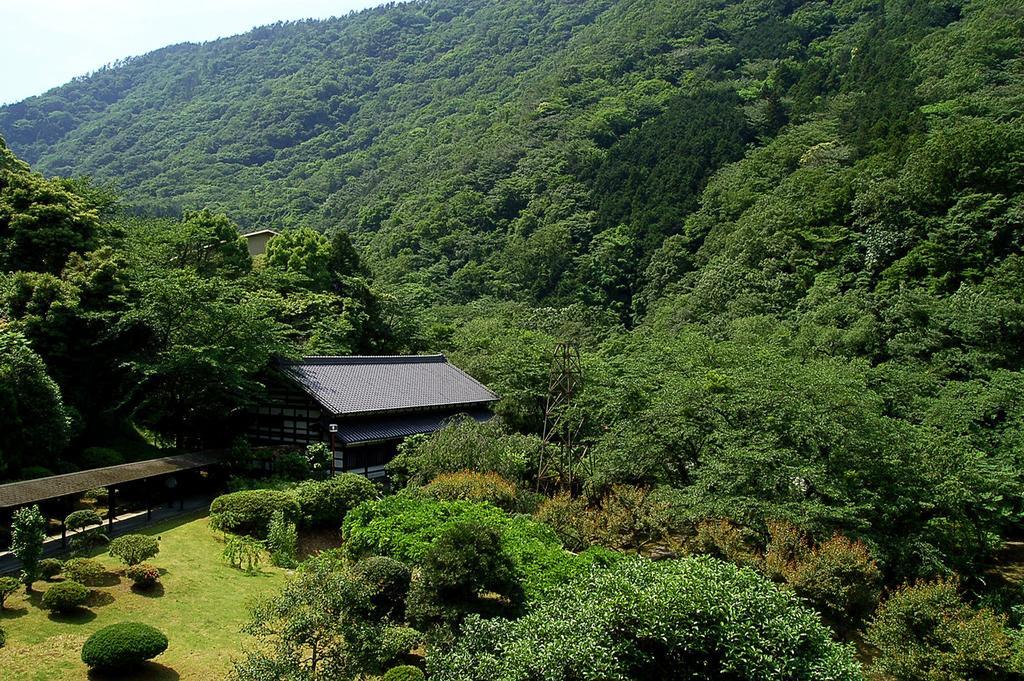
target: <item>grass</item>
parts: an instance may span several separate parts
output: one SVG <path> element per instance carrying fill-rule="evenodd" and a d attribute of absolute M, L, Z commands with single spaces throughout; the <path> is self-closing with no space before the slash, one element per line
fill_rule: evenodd
<path fill-rule="evenodd" d="M 105 553 L 96 557 L 116 574 L 107 579 L 108 585 L 94 588 L 93 598 L 88 609 L 67 617 L 53 616 L 39 606 L 40 596 L 50 584 L 37 581 L 34 594 L 26 595 L 22 590 L 10 597 L 0 615 L 0 624 L 7 632 L 7 645 L 0 649 L 0 677 L 5 681 L 54 681 L 94 679 L 80 659 L 81 646 L 91 633 L 106 625 L 126 621 L 138 621 L 157 627 L 169 637 L 169 649 L 132 678 L 141 681 L 207 680 L 224 678 L 233 657 L 238 657 L 247 638 L 239 631 L 248 619 L 248 605 L 257 595 L 276 592 L 285 582 L 285 572 L 263 562 L 252 575 L 230 567 L 220 559 L 223 545 L 218 535 L 210 529 L 202 513 L 155 525 L 141 532 L 161 536 L 160 553 L 150 562 L 163 570 L 161 585 L 148 594 L 131 590 L 131 581 L 123 576 L 120 563 Z"/>

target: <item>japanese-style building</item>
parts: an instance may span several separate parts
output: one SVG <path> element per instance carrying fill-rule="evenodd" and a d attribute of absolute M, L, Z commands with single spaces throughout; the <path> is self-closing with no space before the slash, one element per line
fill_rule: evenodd
<path fill-rule="evenodd" d="M 499 399 L 496 394 L 440 355 L 396 356 L 307 357 L 299 362 L 282 362 L 268 381 L 268 400 L 250 411 L 247 432 L 250 442 L 259 445 L 305 445 L 319 441 L 327 443 L 334 453 L 334 471 L 358 472 L 371 477 L 384 476 L 384 466 L 395 454 L 399 443 L 407 436 L 437 431 L 455 416 L 464 415 L 482 421 L 491 418 L 491 405 Z"/>

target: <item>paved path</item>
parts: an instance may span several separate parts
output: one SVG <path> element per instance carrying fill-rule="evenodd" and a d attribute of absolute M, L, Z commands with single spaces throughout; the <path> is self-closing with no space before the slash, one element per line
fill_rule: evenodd
<path fill-rule="evenodd" d="M 125 513 L 115 516 L 112 532 L 106 522 L 103 526 L 104 531 L 111 537 L 129 533 L 150 524 L 178 516 L 209 508 L 212 497 L 206 496 L 186 499 L 181 506 L 176 501 L 171 507 L 165 506 L 152 509 L 150 519 L 147 519 L 147 511 L 142 511 Z M 17 573 L 20 569 L 20 562 L 8 551 L 0 552 L 0 575 Z M 43 552 L 44 556 L 51 556 L 59 554 L 66 549 L 62 542 L 60 535 L 48 536 L 44 543 Z M 74 533 L 68 532 L 69 543 Z"/>

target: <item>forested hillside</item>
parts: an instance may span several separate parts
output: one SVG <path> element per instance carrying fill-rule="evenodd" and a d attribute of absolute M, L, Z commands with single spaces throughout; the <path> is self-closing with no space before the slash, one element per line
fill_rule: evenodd
<path fill-rule="evenodd" d="M 548 494 L 532 511 L 566 548 L 710 554 L 758 570 L 814 606 L 840 637 L 867 643 L 881 679 L 1014 679 L 1024 670 L 1022 586 L 1000 572 L 1004 544 L 1021 536 L 1024 488 L 1024 7 L 1016 0 L 776 1 L 758 0 L 431 0 L 386 6 L 335 20 L 277 25 L 207 44 L 174 46 L 101 71 L 1 111 L 0 190 L 0 342 L 0 400 L 0 444 L 0 476 L 23 477 L 40 447 L 71 467 L 112 428 L 145 430 L 152 440 L 186 443 L 222 429 L 222 415 L 259 393 L 258 371 L 276 354 L 441 351 L 501 395 L 502 426 L 469 426 L 411 444 L 389 473 L 414 489 L 469 467 Z M 551 350 L 566 338 L 581 348 L 584 384 L 571 406 L 584 464 L 574 482 L 544 489 L 537 465 Z M 478 620 L 438 664 L 438 678 L 493 678 L 494 664 L 528 678 L 533 636 L 560 636 L 524 618 L 506 626 Z M 257 227 L 282 229 L 265 258 L 249 259 L 233 232 Z M 615 588 L 652 577 L 627 565 Z M 395 505 L 379 510 L 413 522 L 419 512 Z M 597 619 L 618 610 L 593 603 Z M 548 663 L 571 658 L 556 646 Z M 667 570 L 659 580 L 690 580 Z M 508 657 L 491 658 L 497 640 Z"/>

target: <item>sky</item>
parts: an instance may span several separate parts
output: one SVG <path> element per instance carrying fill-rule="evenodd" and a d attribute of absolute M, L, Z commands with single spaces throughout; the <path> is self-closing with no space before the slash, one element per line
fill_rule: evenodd
<path fill-rule="evenodd" d="M 139 55 L 169 45 L 184 42 L 201 42 L 245 32 L 254 27 L 284 20 L 338 16 L 379 4 L 383 0 L 0 0 L 0 104 L 12 103 L 41 93 L 116 60 Z"/>

